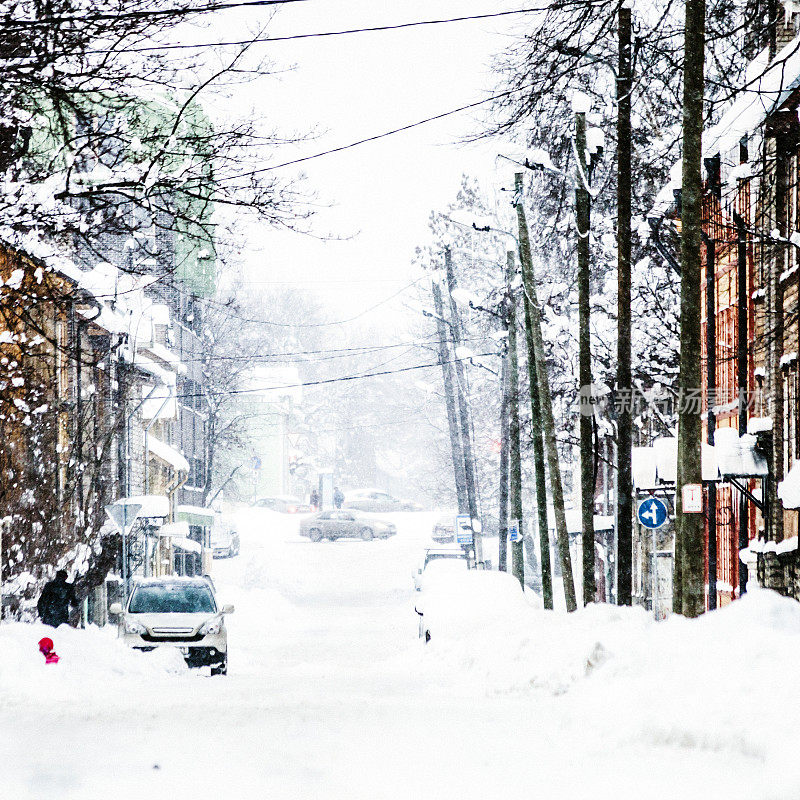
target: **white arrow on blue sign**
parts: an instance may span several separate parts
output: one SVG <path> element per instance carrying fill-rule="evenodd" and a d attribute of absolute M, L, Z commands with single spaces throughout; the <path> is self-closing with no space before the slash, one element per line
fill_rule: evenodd
<path fill-rule="evenodd" d="M 514 543 L 522 541 L 522 536 L 520 530 L 520 525 L 519 520 L 515 519 L 509 520 L 508 529 L 509 538 L 510 542 Z"/>
<path fill-rule="evenodd" d="M 651 497 L 644 500 L 639 504 L 637 515 L 639 521 L 645 528 L 652 529 L 657 529 L 664 525 L 667 520 L 668 514 L 668 510 L 666 504 L 660 499 L 655 497 Z"/>

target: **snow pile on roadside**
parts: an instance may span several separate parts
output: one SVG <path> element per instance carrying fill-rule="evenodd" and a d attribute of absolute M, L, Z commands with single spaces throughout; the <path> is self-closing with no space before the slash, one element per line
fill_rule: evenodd
<path fill-rule="evenodd" d="M 594 605 L 570 615 L 536 610 L 516 616 L 513 637 L 506 625 L 500 637 L 479 629 L 463 639 L 432 641 L 425 649 L 428 674 L 442 670 L 450 676 L 460 675 L 461 688 L 490 695 L 528 696 L 535 707 L 556 702 L 579 729 L 590 720 L 607 720 L 610 735 L 622 746 L 654 746 L 724 753 L 779 767 L 781 784 L 800 786 L 800 767 L 793 753 L 797 742 L 796 721 L 787 706 L 797 694 L 793 676 L 800 661 L 800 604 L 759 588 L 733 604 L 695 620 L 675 616 L 656 624 L 643 609 Z M 787 796 L 776 786 L 776 797 Z"/>
<path fill-rule="evenodd" d="M 23 703 L 27 700 L 38 705 L 44 699 L 56 699 L 75 692 L 81 694 L 95 687 L 108 684 L 110 679 L 121 677 L 146 680 L 158 677 L 168 677 L 186 670 L 185 662 L 178 651 L 168 648 L 160 648 L 148 653 L 131 650 L 117 639 L 116 629 L 112 627 L 102 629 L 92 626 L 82 631 L 62 624 L 57 630 L 39 623 L 33 624 L 11 622 L 0 625 L 0 706 L 11 703 Z M 51 638 L 60 657 L 59 663 L 47 665 L 38 648 L 38 641 L 45 636 Z M 13 687 L 13 694 L 8 691 L 8 687 Z"/>

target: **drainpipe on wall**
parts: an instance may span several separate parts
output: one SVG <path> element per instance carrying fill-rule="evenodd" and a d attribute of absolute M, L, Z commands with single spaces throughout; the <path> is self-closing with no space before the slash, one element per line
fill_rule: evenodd
<path fill-rule="evenodd" d="M 747 235 L 745 219 L 733 210 L 733 220 L 736 227 L 737 235 L 737 353 L 738 432 L 741 437 L 747 430 L 747 422 L 748 400 L 747 396 L 748 382 L 748 312 L 749 300 L 747 282 Z M 749 519 L 747 502 L 744 494 L 739 492 L 739 515 L 738 548 L 739 552 L 749 547 Z M 748 579 L 748 568 L 737 558 L 739 577 L 739 597 L 745 593 Z"/>

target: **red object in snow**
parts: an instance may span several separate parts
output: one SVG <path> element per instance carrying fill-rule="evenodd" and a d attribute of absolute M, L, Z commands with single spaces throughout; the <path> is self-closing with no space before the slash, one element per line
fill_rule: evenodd
<path fill-rule="evenodd" d="M 45 664 L 58 663 L 59 657 L 54 650 L 54 642 L 48 637 L 43 637 L 39 642 L 39 650 L 45 657 Z"/>

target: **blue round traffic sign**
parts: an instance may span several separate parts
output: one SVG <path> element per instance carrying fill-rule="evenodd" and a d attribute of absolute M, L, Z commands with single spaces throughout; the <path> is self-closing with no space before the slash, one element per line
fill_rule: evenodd
<path fill-rule="evenodd" d="M 645 527 L 649 529 L 657 529 L 664 525 L 667 520 L 668 514 L 668 510 L 666 504 L 658 498 L 654 497 L 650 497 L 640 502 L 637 513 L 638 521 Z"/>

